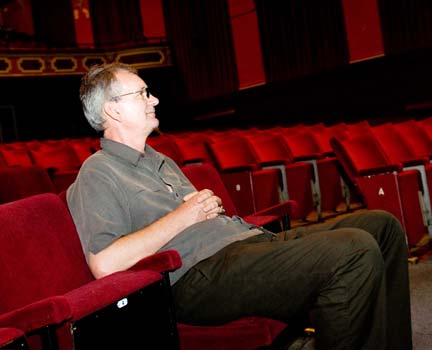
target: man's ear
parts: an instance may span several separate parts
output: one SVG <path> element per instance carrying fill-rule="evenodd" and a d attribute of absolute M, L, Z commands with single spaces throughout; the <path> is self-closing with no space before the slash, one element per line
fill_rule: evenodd
<path fill-rule="evenodd" d="M 117 121 L 119 121 L 121 120 L 120 115 L 117 104 L 113 101 L 109 101 L 104 103 L 104 112 L 106 116 Z"/>

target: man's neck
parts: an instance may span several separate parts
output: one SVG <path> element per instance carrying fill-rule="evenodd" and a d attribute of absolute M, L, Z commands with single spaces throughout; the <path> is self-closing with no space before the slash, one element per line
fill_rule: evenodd
<path fill-rule="evenodd" d="M 114 132 L 108 129 L 104 131 L 104 137 L 111 140 L 124 144 L 138 151 L 139 152 L 144 153 L 145 151 L 145 147 L 147 136 L 140 134 L 142 135 L 136 135 L 138 134 L 133 135 L 120 132 L 117 130 Z"/>

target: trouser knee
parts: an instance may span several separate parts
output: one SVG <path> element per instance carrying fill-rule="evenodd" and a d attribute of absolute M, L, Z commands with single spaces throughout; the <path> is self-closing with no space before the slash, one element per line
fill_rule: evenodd
<path fill-rule="evenodd" d="M 364 270 L 366 273 L 382 275 L 383 270 L 383 258 L 381 250 L 376 241 L 369 232 L 367 232 L 361 229 L 353 228 L 342 228 L 335 231 L 335 240 L 341 250 L 342 249 L 345 253 L 345 264 L 349 261 L 356 262 L 360 270 Z"/>

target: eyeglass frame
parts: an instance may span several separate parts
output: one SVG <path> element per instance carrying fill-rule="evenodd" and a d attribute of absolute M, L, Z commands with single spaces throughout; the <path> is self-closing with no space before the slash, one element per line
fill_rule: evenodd
<path fill-rule="evenodd" d="M 110 98 L 110 102 L 111 101 L 119 102 L 117 101 L 122 97 L 139 93 L 140 95 L 144 96 L 144 92 L 147 99 L 149 99 L 151 95 L 151 93 L 149 87 L 144 87 L 139 90 L 133 92 L 125 93 L 120 95 L 114 96 Z"/>

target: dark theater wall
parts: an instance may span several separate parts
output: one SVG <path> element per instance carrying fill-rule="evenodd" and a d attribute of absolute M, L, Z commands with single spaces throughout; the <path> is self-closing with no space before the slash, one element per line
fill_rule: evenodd
<path fill-rule="evenodd" d="M 9 110 L 1 107 L 12 106 L 15 114 L 19 140 L 46 139 L 57 139 L 67 137 L 97 136 L 96 132 L 88 125 L 82 112 L 79 97 L 79 87 L 81 76 L 61 76 L 0 79 L 0 122 L 2 122 L 2 114 L 8 119 L 10 114 Z M 160 98 L 161 102 L 157 109 L 162 126 L 173 128 L 183 125 L 188 118 L 186 109 L 178 107 L 183 103 L 178 94 L 179 87 L 175 84 L 175 78 L 177 74 L 172 66 L 164 68 L 140 71 L 140 75 L 145 79 L 154 94 Z M 5 135 L 5 141 L 14 141 L 15 135 Z M 3 122 L 9 124 L 8 120 Z"/>
<path fill-rule="evenodd" d="M 368 120 L 375 122 L 391 119 L 432 115 L 432 37 L 431 32 L 432 2 L 417 0 L 333 0 L 318 8 L 313 0 L 285 0 L 282 5 L 277 0 L 186 0 L 135 0 L 123 8 L 122 18 L 133 17 L 133 32 L 119 31 L 112 41 L 127 41 L 129 45 L 157 45 L 162 42 L 171 48 L 171 66 L 141 69 L 140 73 L 160 100 L 157 110 L 162 130 L 170 130 L 261 125 L 324 122 L 329 124 L 344 121 Z M 19 139 L 77 137 L 93 134 L 82 114 L 78 98 L 79 75 L 63 76 L 0 78 L 0 115 L 9 113 L 9 105 L 14 109 Z M 43 19 L 51 13 L 37 8 L 33 19 L 36 34 L 46 32 L 58 42 L 58 35 L 66 30 L 64 43 L 73 41 L 74 21 L 84 18 L 65 14 L 59 16 L 65 23 L 64 28 L 55 32 L 43 27 Z M 64 1 L 52 1 L 51 6 L 65 12 L 80 9 L 79 15 L 87 13 L 76 4 L 87 4 L 95 17 L 105 2 L 98 0 L 70 1 L 71 7 Z M 97 45 L 110 42 L 109 32 L 100 28 L 94 38 L 86 32 L 76 35 L 78 46 L 90 50 L 94 39 Z M 117 8 L 123 2 L 109 0 L 110 7 Z M 92 26 L 107 26 L 104 21 L 94 20 Z M 22 3 L 40 4 L 35 0 L 27 0 Z M 0 55 L 10 48 L 0 47 Z M 17 19 L 23 14 L 15 9 Z M 151 11 L 155 11 L 155 17 L 151 18 Z"/>

